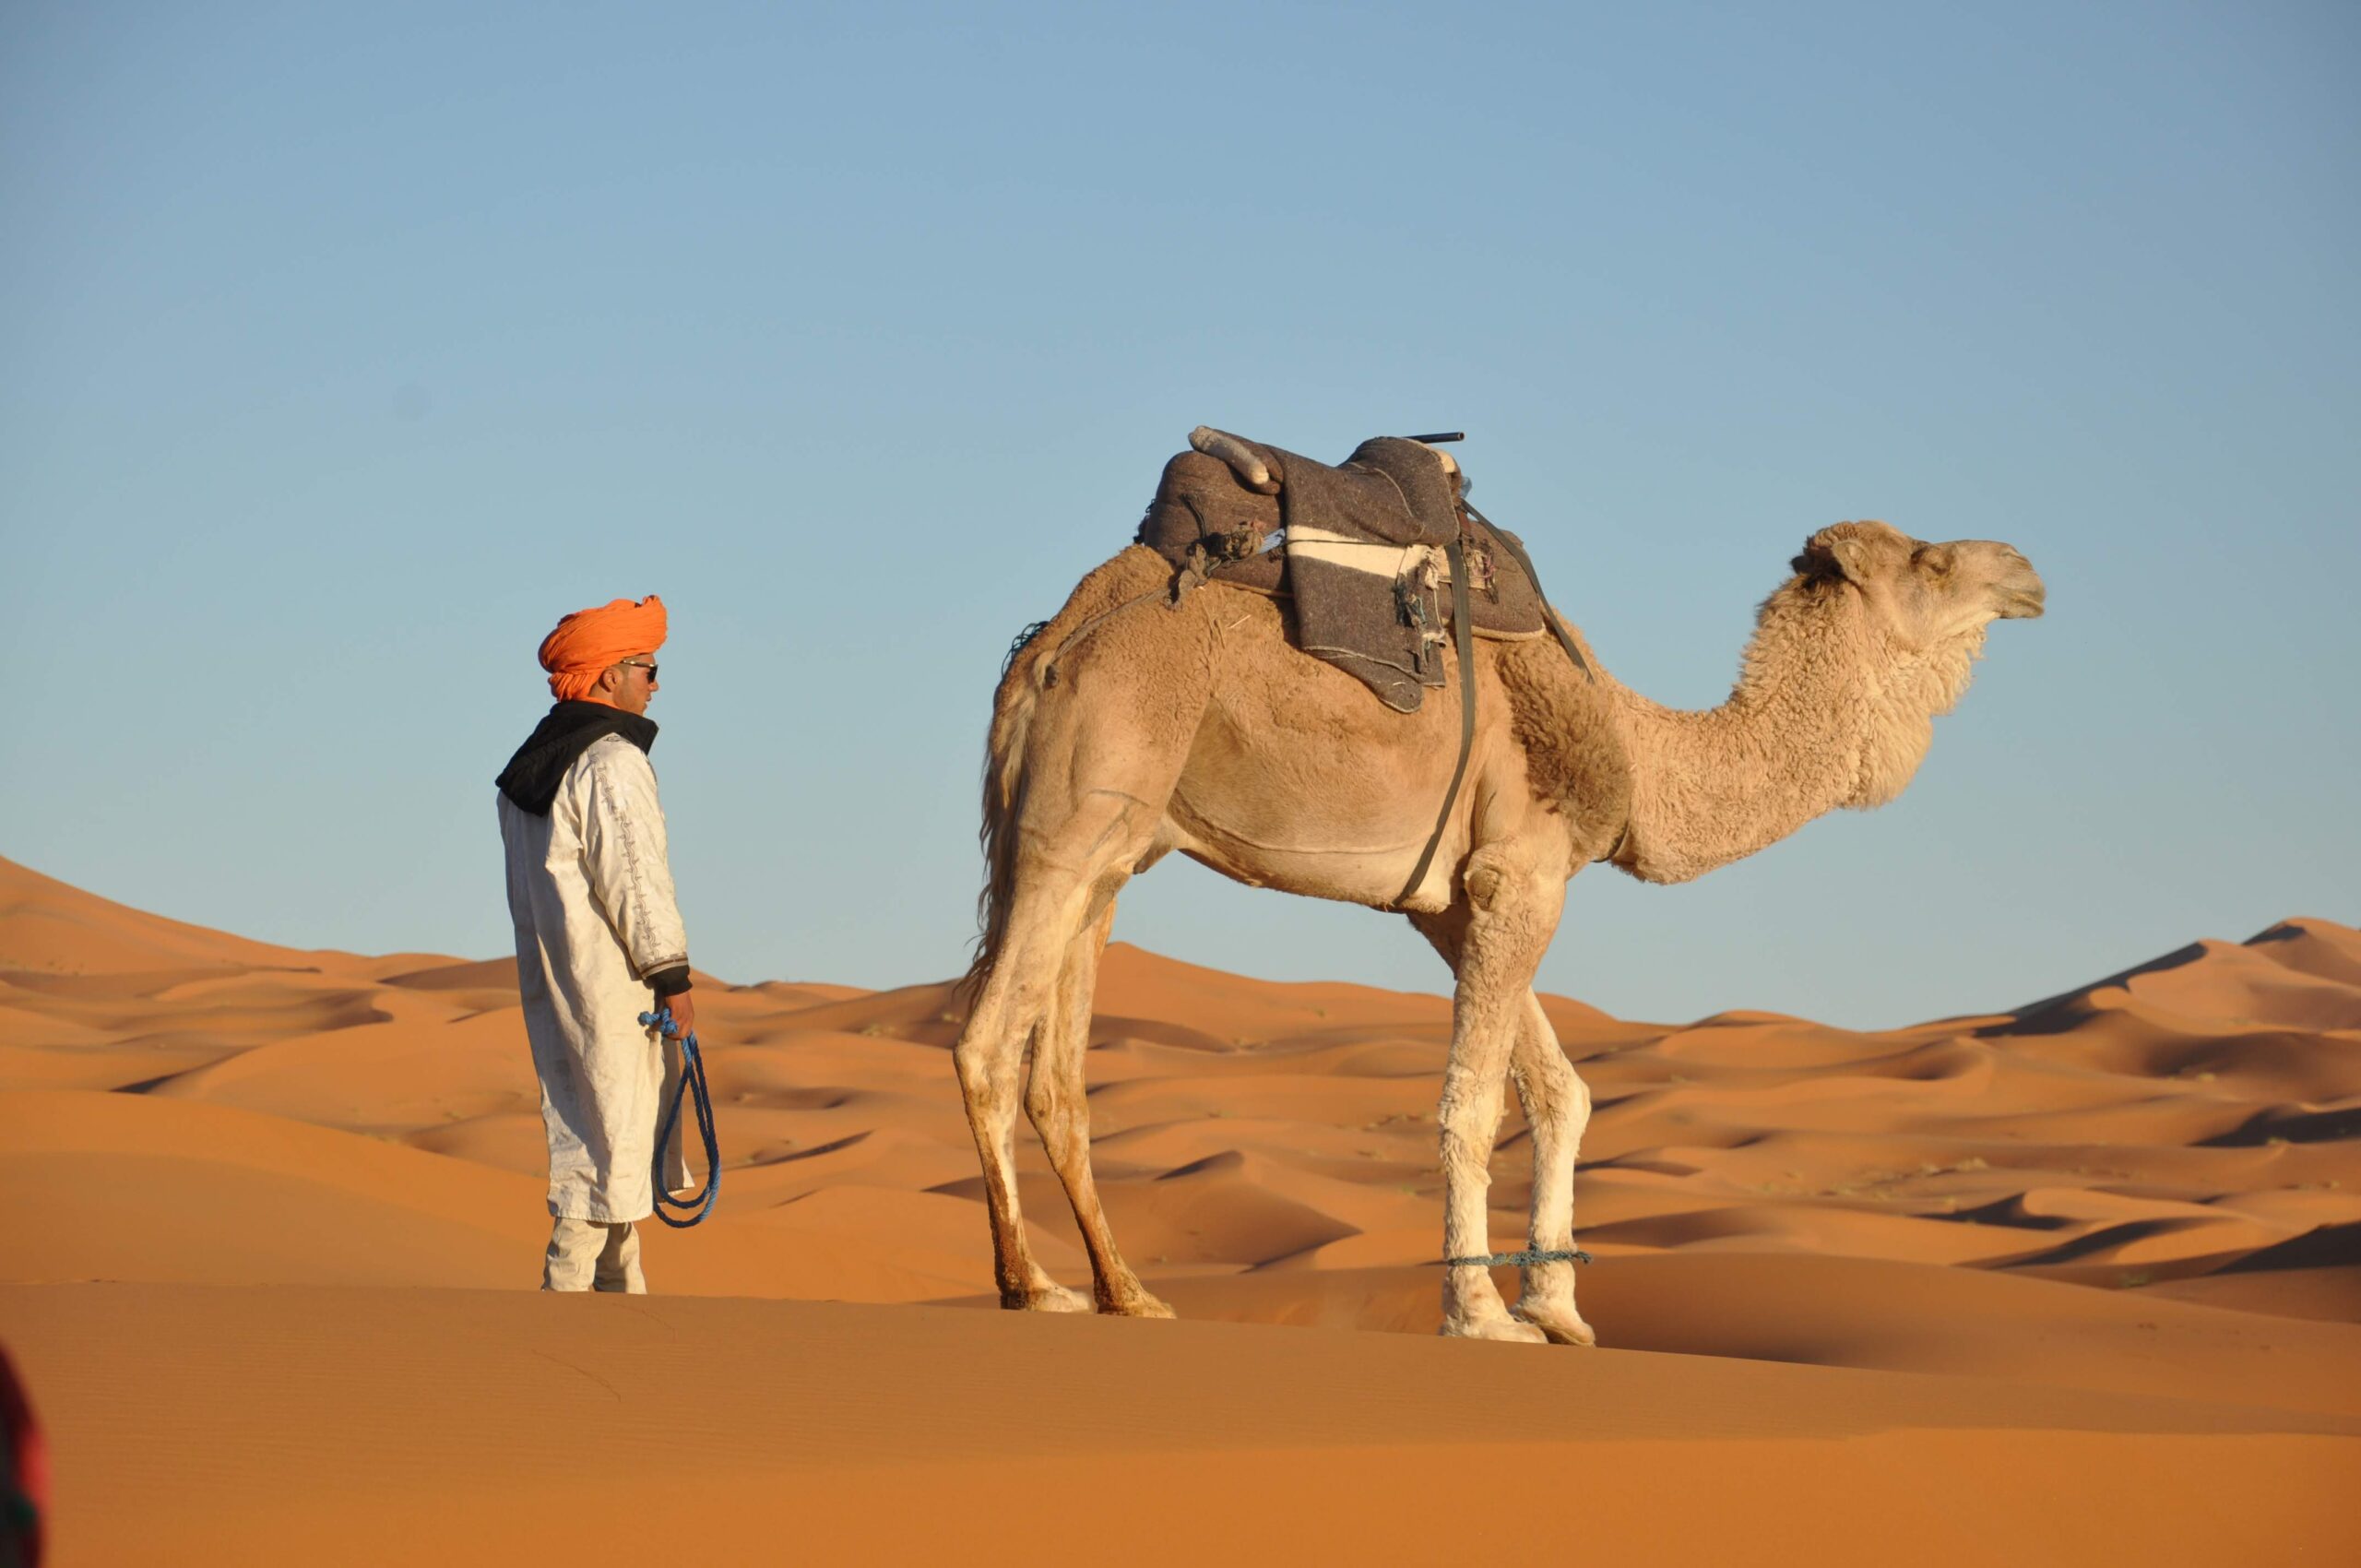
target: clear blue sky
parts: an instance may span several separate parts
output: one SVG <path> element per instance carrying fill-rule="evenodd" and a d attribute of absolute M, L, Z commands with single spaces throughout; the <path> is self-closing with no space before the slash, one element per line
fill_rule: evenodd
<path fill-rule="evenodd" d="M 2343 3 L 1567 6 L 101 6 L 21 0 L 0 8 L 0 640 L 13 701 L 0 756 L 5 854 L 119 900 L 301 945 L 498 954 L 508 946 L 490 778 L 546 703 L 533 648 L 562 612 L 657 590 L 673 609 L 657 753 L 695 959 L 724 976 L 896 985 L 956 970 L 972 930 L 977 777 L 990 689 L 1008 638 L 1125 540 L 1163 460 L 1203 421 L 1335 458 L 1365 434 L 1460 427 L 1486 510 L 1526 537 L 1552 590 L 1624 680 L 1679 706 L 1720 701 L 1759 601 L 1809 531 L 1850 517 L 2019 544 L 2047 576 L 2050 617 L 1997 627 L 1977 684 L 1897 805 L 1834 818 L 1687 888 L 1581 876 L 1542 984 L 1640 1017 L 1755 1005 L 1869 1026 L 2022 1003 L 2203 934 L 2243 936 L 2289 912 L 2361 919 L 2361 11 Z M 1238 888 L 1174 861 L 1127 893 L 1119 936 L 1243 973 L 1442 989 L 1448 977 L 1397 919 Z"/>

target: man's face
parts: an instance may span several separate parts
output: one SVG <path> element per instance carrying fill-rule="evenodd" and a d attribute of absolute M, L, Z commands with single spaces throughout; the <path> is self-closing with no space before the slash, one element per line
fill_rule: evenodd
<path fill-rule="evenodd" d="M 634 655 L 611 668 L 608 673 L 615 682 L 608 695 L 615 707 L 635 715 L 643 715 L 658 688 L 656 658 L 653 652 Z"/>

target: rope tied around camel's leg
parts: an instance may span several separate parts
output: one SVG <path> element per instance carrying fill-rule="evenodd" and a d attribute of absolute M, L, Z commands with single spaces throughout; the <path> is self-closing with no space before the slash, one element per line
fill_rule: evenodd
<path fill-rule="evenodd" d="M 1563 1250 L 1529 1250 L 1475 1256 L 1452 1257 L 1442 1260 L 1446 1266 L 1526 1266 L 1559 1262 L 1572 1262 L 1588 1265 L 1594 1261 L 1591 1255 L 1580 1249 Z"/>

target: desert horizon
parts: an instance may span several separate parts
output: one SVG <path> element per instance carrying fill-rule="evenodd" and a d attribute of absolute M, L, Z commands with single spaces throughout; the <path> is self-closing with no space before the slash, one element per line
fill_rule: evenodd
<path fill-rule="evenodd" d="M 568 1464 L 513 1432 L 526 1363 L 574 1391 L 540 1393 L 618 1437 L 676 1420 L 708 1460 L 641 1535 L 577 1537 L 730 1550 L 790 1498 L 809 1540 L 852 1550 L 877 1508 L 917 1476 L 947 1499 L 1089 1471 L 1094 1499 L 1043 1539 L 1108 1516 L 1161 1520 L 1162 1562 L 1284 1535 L 1350 1494 L 1348 1535 L 1370 1561 L 1419 1561 L 1447 1538 L 1421 1489 L 1558 1463 L 1641 1488 L 1611 1506 L 1569 1492 L 1594 1541 L 1759 1555 L 1768 1522 L 1814 1523 L 1813 1561 L 1873 1561 L 1908 1533 L 1928 1562 L 1973 1562 L 1999 1539 L 2030 1561 L 2089 1561 L 2094 1540 L 2174 1550 L 2202 1539 L 2262 1562 L 2361 1538 L 2329 1498 L 2361 1428 L 2361 932 L 2297 916 L 2238 943 L 2206 938 L 2055 997 L 1870 1034 L 1744 1011 L 1675 1025 L 1619 1019 L 1557 995 L 1544 1006 L 1596 1100 L 1575 1184 L 1580 1299 L 1600 1350 L 1437 1341 L 1441 1182 L 1433 1117 L 1451 1021 L 1442 994 L 1245 980 L 1117 943 L 1105 959 L 1089 1060 L 1100 1191 L 1141 1275 L 1184 1319 L 1171 1324 L 995 1313 L 974 1152 L 948 1060 L 960 1013 L 947 980 L 875 992 L 814 982 L 697 980 L 724 1163 L 717 1214 L 694 1232 L 643 1226 L 652 1297 L 568 1302 L 536 1295 L 545 1151 L 509 959 L 286 949 L 151 915 L 0 861 L 0 1161 L 11 1209 L 0 1325 L 53 1434 L 57 1562 L 304 1562 L 431 1480 L 484 1561 L 548 1529 L 521 1522 L 586 1492 Z M 1056 1181 L 1029 1137 L 1018 1155 L 1035 1248 L 1062 1282 L 1089 1275 Z M 1498 1245 L 1521 1244 L 1527 1150 L 1512 1099 L 1489 1193 Z M 1647 1475 L 1712 1474 L 1752 1512 L 1666 1519 L 1644 1498 Z M 1224 1488 L 1238 1508 L 1215 1519 L 1163 1495 L 1182 1476 Z M 1898 1482 L 1918 1469 L 1977 1478 L 1975 1509 Z M 944 1518 L 912 1538 L 963 1542 Z"/>

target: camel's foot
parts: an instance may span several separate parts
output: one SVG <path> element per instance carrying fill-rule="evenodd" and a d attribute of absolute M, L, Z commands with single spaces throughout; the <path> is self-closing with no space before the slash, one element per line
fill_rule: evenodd
<path fill-rule="evenodd" d="M 1109 1276 L 1096 1280 L 1097 1311 L 1106 1314 L 1145 1318 L 1172 1319 L 1177 1315 L 1172 1308 L 1147 1289 L 1129 1268 L 1119 1264 Z"/>
<path fill-rule="evenodd" d="M 1170 1305 L 1135 1283 L 1129 1291 L 1111 1293 L 1099 1299 L 1098 1311 L 1105 1314 L 1156 1319 L 1173 1319 L 1178 1315 Z"/>
<path fill-rule="evenodd" d="M 1560 1261 L 1531 1266 L 1525 1270 L 1523 1290 L 1512 1313 L 1516 1319 L 1541 1328 L 1552 1343 L 1588 1347 L 1596 1345 L 1596 1333 L 1576 1310 L 1572 1263 Z"/>
<path fill-rule="evenodd" d="M 1044 1280 L 1023 1289 L 1014 1291 L 1003 1289 L 1001 1294 L 1001 1305 L 1004 1310 L 1055 1313 L 1086 1313 L 1092 1311 L 1091 1300 L 1078 1291 Z"/>
<path fill-rule="evenodd" d="M 1521 1321 L 1503 1311 L 1494 1316 L 1474 1317 L 1447 1314 L 1439 1333 L 1443 1336 L 1477 1338 L 1505 1342 L 1541 1344 L 1548 1342 L 1548 1336 L 1542 1327 Z"/>
<path fill-rule="evenodd" d="M 1538 1329 L 1552 1343 L 1585 1347 L 1596 1346 L 1596 1333 L 1574 1309 L 1571 1301 L 1536 1301 L 1529 1297 L 1520 1301 L 1510 1312 L 1513 1318 Z"/>
<path fill-rule="evenodd" d="M 1548 1336 L 1541 1327 L 1512 1317 L 1488 1275 L 1479 1270 L 1468 1270 L 1475 1277 L 1464 1286 L 1455 1280 L 1445 1283 L 1443 1321 L 1440 1332 L 1443 1336 L 1478 1338 L 1507 1342 L 1545 1343 Z"/>

